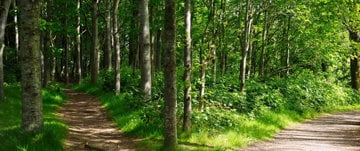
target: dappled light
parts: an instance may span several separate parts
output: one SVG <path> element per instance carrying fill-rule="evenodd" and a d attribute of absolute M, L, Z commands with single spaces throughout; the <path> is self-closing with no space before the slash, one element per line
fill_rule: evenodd
<path fill-rule="evenodd" d="M 120 133 L 118 129 L 116 129 L 115 124 L 111 122 L 107 114 L 96 97 L 86 94 L 69 90 L 64 90 L 68 97 L 69 101 L 64 106 L 60 108 L 58 115 L 65 121 L 68 126 L 68 138 L 65 142 L 65 149 L 70 150 L 84 150 L 99 149 L 103 149 L 111 151 L 124 150 L 134 150 L 134 143 L 140 141 L 134 138 L 127 137 Z"/>

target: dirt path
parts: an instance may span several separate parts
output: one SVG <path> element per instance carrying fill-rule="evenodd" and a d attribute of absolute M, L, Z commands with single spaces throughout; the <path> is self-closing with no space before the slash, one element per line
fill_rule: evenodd
<path fill-rule="evenodd" d="M 280 131 L 272 140 L 257 143 L 250 145 L 248 148 L 240 150 L 257 151 L 360 151 L 360 111 L 350 111 L 352 112 L 340 113 L 336 114 L 323 116 L 319 118 L 314 120 L 308 121 L 304 123 L 296 125 L 291 128 Z"/>
<path fill-rule="evenodd" d="M 67 140 L 65 142 L 65 151 L 87 151 L 91 150 L 100 151 L 104 150 L 108 151 L 129 150 L 135 150 L 134 147 L 137 140 L 123 136 L 116 128 L 114 123 L 112 123 L 104 109 L 102 108 L 99 100 L 92 96 L 84 93 L 79 92 L 75 92 L 71 90 L 64 90 L 69 100 L 66 104 L 59 109 L 59 115 L 65 122 L 69 127 L 69 132 Z"/>

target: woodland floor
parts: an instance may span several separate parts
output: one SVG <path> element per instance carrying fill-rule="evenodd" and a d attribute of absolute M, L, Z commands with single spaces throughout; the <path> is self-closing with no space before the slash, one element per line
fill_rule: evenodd
<path fill-rule="evenodd" d="M 255 143 L 251 145 L 248 148 L 240 150 L 255 151 L 360 151 L 360 111 L 352 111 L 350 112 L 340 113 L 329 115 L 322 116 L 316 119 L 307 121 L 303 123 L 295 125 L 292 127 L 281 131 L 273 138 L 271 140 Z"/>
<path fill-rule="evenodd" d="M 102 151 L 135 150 L 136 142 L 141 141 L 137 139 L 124 136 L 116 127 L 109 117 L 104 108 L 102 108 L 100 101 L 96 97 L 80 92 L 76 92 L 71 90 L 65 89 L 64 91 L 67 96 L 69 100 L 66 104 L 59 109 L 59 115 L 65 122 L 68 126 L 69 131 L 64 147 L 66 151 Z"/>
<path fill-rule="evenodd" d="M 280 131 L 276 136 L 269 140 L 255 143 L 247 147 L 239 150 L 256 151 L 360 151 L 360 111 L 352 111 L 350 112 L 340 113 L 322 116 L 316 119 L 307 121 L 303 123 L 295 125 L 290 128 Z M 70 151 L 91 151 L 89 150 L 102 151 L 135 150 L 136 144 L 141 140 L 124 136 L 115 126 L 109 117 L 97 98 L 87 94 L 66 89 L 64 91 L 69 100 L 66 104 L 59 109 L 59 115 L 65 122 L 68 126 L 69 130 L 68 136 L 65 142 L 65 150 Z"/>

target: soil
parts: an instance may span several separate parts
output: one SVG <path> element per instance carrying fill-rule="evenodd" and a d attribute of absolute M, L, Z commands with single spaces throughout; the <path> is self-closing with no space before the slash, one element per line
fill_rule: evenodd
<path fill-rule="evenodd" d="M 259 142 L 252 144 L 246 148 L 239 150 L 258 151 L 360 151 L 360 111 L 350 111 L 352 112 L 339 113 L 331 115 L 325 115 L 313 120 L 310 120 L 287 129 L 280 131 L 275 137 L 270 140 Z"/>
<path fill-rule="evenodd" d="M 80 92 L 76 92 L 71 90 L 65 89 L 64 91 L 67 96 L 69 101 L 65 104 L 59 109 L 59 115 L 65 122 L 68 126 L 68 135 L 64 145 L 65 151 L 110 151 L 129 150 L 127 151 L 135 150 L 136 143 L 140 141 L 139 139 L 132 138 L 124 136 L 116 127 L 109 117 L 105 110 L 101 105 L 100 101 L 96 97 Z"/>

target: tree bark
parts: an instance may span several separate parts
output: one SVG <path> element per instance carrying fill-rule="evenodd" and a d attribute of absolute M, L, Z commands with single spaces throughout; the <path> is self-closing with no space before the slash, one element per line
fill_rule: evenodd
<path fill-rule="evenodd" d="M 116 55 L 115 58 L 115 94 L 118 95 L 120 94 L 120 87 L 121 89 L 120 78 L 121 75 L 120 70 L 120 58 L 121 60 L 120 53 L 120 44 L 119 39 L 118 22 L 118 7 L 120 0 L 114 0 L 113 13 L 113 30 L 114 46 Z"/>
<path fill-rule="evenodd" d="M 207 65 L 205 60 L 204 62 L 204 54 L 203 47 L 202 49 L 200 45 L 200 57 L 199 55 L 200 59 L 199 58 L 201 67 L 200 76 L 200 87 L 199 104 L 199 110 L 202 112 L 204 108 L 205 104 L 204 99 L 205 92 L 206 76 L 206 71 Z"/>
<path fill-rule="evenodd" d="M 176 150 L 177 144 L 177 134 L 176 113 L 177 101 L 176 78 L 176 69 L 175 56 L 176 34 L 176 5 L 175 0 L 165 0 L 165 11 L 164 18 L 165 22 L 164 35 L 164 49 L 165 53 L 164 57 L 164 71 L 165 91 L 164 98 L 165 102 L 164 111 L 164 150 Z"/>
<path fill-rule="evenodd" d="M 96 84 L 98 83 L 99 65 L 99 48 L 98 29 L 98 1 L 100 0 L 93 0 L 92 3 L 92 42 L 92 49 L 90 58 L 91 62 L 90 61 L 91 67 L 91 82 L 92 84 Z"/>
<path fill-rule="evenodd" d="M 247 55 L 250 47 L 250 37 L 252 25 L 253 20 L 252 15 L 252 11 L 251 0 L 247 0 L 246 3 L 245 23 L 245 30 L 244 35 L 242 41 L 242 56 L 240 70 L 240 91 L 243 92 L 245 88 L 246 74 Z"/>
<path fill-rule="evenodd" d="M 50 78 L 51 70 L 51 61 L 52 59 L 50 55 L 52 50 L 52 31 L 49 29 L 47 29 L 44 38 L 44 53 L 43 51 L 44 57 L 44 71 L 43 78 L 42 87 L 46 88 L 48 86 L 48 82 Z M 47 22 L 51 22 L 51 12 L 52 2 L 53 1 L 49 0 L 47 2 L 47 7 L 46 18 Z"/>
<path fill-rule="evenodd" d="M 70 46 L 70 40 L 68 36 L 68 30 L 67 28 L 65 34 L 64 32 L 64 36 L 63 39 L 64 37 L 65 47 L 65 51 L 64 56 L 65 54 L 64 61 L 64 71 L 65 81 L 66 85 L 69 85 L 69 62 Z M 66 18 L 65 21 L 65 26 L 68 26 L 67 23 L 68 25 L 68 22 Z"/>
<path fill-rule="evenodd" d="M 264 27 L 262 31 L 262 38 L 261 51 L 259 63 L 259 76 L 263 76 L 264 74 L 265 58 L 266 51 L 267 39 L 268 38 L 267 36 L 269 27 L 268 20 L 268 2 L 269 1 L 265 0 L 264 5 L 265 9 L 264 12 Z"/>
<path fill-rule="evenodd" d="M 186 35 L 184 53 L 184 65 L 185 69 L 184 76 L 184 86 L 185 84 L 184 91 L 184 106 L 183 125 L 183 131 L 187 133 L 191 132 L 191 121 L 192 107 L 191 92 L 191 88 L 192 82 L 191 84 L 192 60 L 192 47 L 191 26 L 191 0 L 185 0 L 185 28 L 186 26 L 185 33 Z"/>
<path fill-rule="evenodd" d="M 138 0 L 132 0 L 132 15 L 130 23 L 133 25 L 133 28 L 129 30 L 129 55 L 128 60 L 129 66 L 130 66 L 135 70 L 137 64 L 138 58 L 138 56 L 136 55 L 138 51 L 138 38 L 139 20 L 138 22 L 139 10 L 137 6 L 139 5 L 139 4 Z"/>
<path fill-rule="evenodd" d="M 17 55 L 16 56 L 16 62 L 18 62 L 18 58 L 19 46 L 19 38 L 18 23 L 18 13 L 17 9 L 18 10 L 16 2 L 16 0 L 13 0 L 13 7 L 15 8 L 14 21 L 15 41 L 15 50 Z"/>
<path fill-rule="evenodd" d="M 155 56 L 155 62 L 156 70 L 161 70 L 161 66 L 162 46 L 161 48 L 162 44 L 162 37 L 161 39 L 162 32 L 160 28 L 159 30 L 158 28 L 156 37 Z"/>
<path fill-rule="evenodd" d="M 4 85 L 3 87 L 4 81 L 3 63 L 3 54 L 5 47 L 4 40 L 5 30 L 7 19 L 9 9 L 11 2 L 11 0 L 2 0 L 2 2 L 0 2 L 0 100 L 3 100 L 4 98 Z"/>
<path fill-rule="evenodd" d="M 21 128 L 28 132 L 35 133 L 41 131 L 43 128 L 42 99 L 41 88 L 41 60 L 40 37 L 40 25 L 39 25 L 41 5 L 41 0 L 37 0 L 31 1 L 27 0 L 19 1 L 20 23 L 20 51 L 21 76 L 22 98 L 22 119 Z"/>
<path fill-rule="evenodd" d="M 77 3 L 77 11 L 78 9 L 77 21 L 76 34 L 77 32 L 76 41 L 76 62 L 75 60 L 76 66 L 76 74 L 75 72 L 77 82 L 79 85 L 82 81 L 82 76 L 81 59 L 81 20 L 80 16 L 81 0 L 78 0 Z"/>
<path fill-rule="evenodd" d="M 350 68 L 351 80 L 351 84 L 352 88 L 358 91 L 360 91 L 360 59 L 360 54 L 359 50 L 357 50 L 358 52 L 354 54 L 355 55 L 350 58 Z M 347 30 L 349 31 L 350 40 L 356 42 L 356 43 L 360 43 L 360 32 L 353 31 L 352 29 Z"/>
<path fill-rule="evenodd" d="M 152 79 L 151 76 L 151 60 L 150 39 L 150 34 L 149 19 L 148 0 L 140 0 L 139 10 L 140 12 L 140 29 L 141 33 L 140 40 L 140 44 L 141 60 L 142 58 L 141 65 L 141 82 L 140 86 L 143 92 L 144 101 L 150 100 L 151 96 Z"/>
<path fill-rule="evenodd" d="M 112 59 L 111 44 L 112 37 L 111 22 L 111 0 L 106 0 L 106 15 L 105 19 L 106 29 L 105 48 L 104 53 L 104 65 L 106 70 L 111 70 L 112 66 Z"/>

